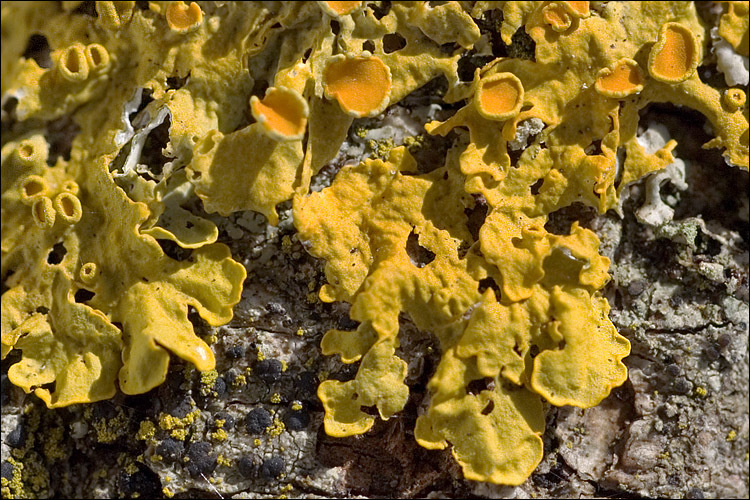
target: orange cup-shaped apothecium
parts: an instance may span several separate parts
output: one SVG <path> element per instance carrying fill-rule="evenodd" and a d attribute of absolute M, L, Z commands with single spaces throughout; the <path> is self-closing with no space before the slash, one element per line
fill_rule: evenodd
<path fill-rule="evenodd" d="M 652 47 L 649 57 L 648 67 L 651 77 L 659 81 L 673 84 L 682 82 L 693 75 L 701 59 L 701 49 L 695 34 L 688 28 L 678 23 L 669 22 L 662 25 L 656 42 Z"/>
<path fill-rule="evenodd" d="M 643 89 L 644 81 L 644 75 L 638 64 L 634 60 L 625 58 L 617 61 L 613 67 L 607 68 L 603 68 L 598 72 L 595 88 L 598 93 L 607 97 L 616 98 L 623 98 L 639 92 Z"/>
<path fill-rule="evenodd" d="M 306 128 L 309 111 L 308 105 L 304 98 L 296 91 L 283 87 L 268 87 L 265 96 L 262 100 L 255 96 L 251 96 L 250 103 L 251 111 L 255 119 L 261 124 L 268 135 L 277 140 L 298 140 L 303 138 Z"/>
<path fill-rule="evenodd" d="M 522 83 L 514 74 L 505 72 L 483 78 L 478 82 L 474 100 L 476 109 L 480 115 L 491 120 L 506 120 L 517 114 L 521 108 L 524 96 L 524 89 Z"/>
<path fill-rule="evenodd" d="M 353 117 L 375 116 L 384 110 L 389 102 L 391 86 L 391 72 L 387 65 L 378 57 L 370 56 L 349 57 L 342 55 L 333 57 L 325 69 L 323 78 L 325 93 L 327 97 L 336 99 L 344 111 Z"/>

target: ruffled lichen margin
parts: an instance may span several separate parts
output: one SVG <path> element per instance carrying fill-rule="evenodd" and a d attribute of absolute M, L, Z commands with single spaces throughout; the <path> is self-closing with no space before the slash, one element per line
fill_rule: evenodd
<path fill-rule="evenodd" d="M 216 226 L 179 206 L 193 189 L 209 212 L 260 211 L 275 225 L 277 203 L 293 198 L 295 225 L 312 254 L 325 260 L 327 284 L 319 290 L 321 301 L 349 301 L 356 331 L 330 330 L 322 340 L 323 352 L 360 365 L 353 381 L 324 381 L 317 392 L 325 408 L 325 431 L 334 436 L 361 434 L 373 426 L 372 405 L 385 420 L 403 409 L 407 401 L 406 364 L 398 355 L 400 313 L 439 339 L 442 358 L 428 386 L 430 398 L 416 425 L 415 437 L 423 447 L 451 449 L 467 478 L 503 484 L 521 484 L 542 459 L 543 403 L 593 407 L 625 380 L 629 345 L 608 319 L 609 306 L 600 291 L 608 281 L 609 260 L 598 253 L 599 240 L 593 232 L 574 223 L 567 235 L 551 234 L 544 228 L 550 214 L 578 201 L 602 211 L 616 209 L 624 186 L 671 163 L 674 140 L 651 154 L 637 141 L 639 111 L 656 101 L 697 109 L 709 120 L 715 137 L 705 147 L 720 148 L 728 164 L 748 168 L 748 110 L 742 89 L 718 89 L 703 82 L 697 70 L 707 49 L 706 29 L 690 2 L 497 2 L 373 5 L 357 2 L 234 4 L 151 2 L 147 11 L 131 2 L 98 2 L 96 18 L 75 13 L 80 1 L 34 7 L 3 3 L 3 99 L 15 99 L 18 120 L 46 122 L 70 115 L 80 129 L 68 159 L 51 160 L 44 136 L 33 128 L 2 146 L 2 275 L 9 289 L 2 295 L 2 355 L 20 349 L 22 357 L 9 371 L 10 380 L 54 407 L 109 398 L 118 384 L 125 393 L 143 393 L 165 380 L 170 351 L 205 371 L 214 367 L 211 349 L 195 335 L 187 314 L 191 306 L 212 326 L 228 322 L 246 273 L 217 240 Z M 442 165 L 420 166 L 403 147 L 392 150 L 389 157 L 342 168 L 331 186 L 310 195 L 310 178 L 336 154 L 354 118 L 375 115 L 441 74 L 449 82 L 445 102 L 465 104 L 450 119 L 425 126 L 435 136 L 462 130 Z M 487 46 L 475 21 L 494 8 L 503 11 L 500 33 L 505 44 L 522 28 L 536 46 L 527 58 L 499 57 L 477 69 L 472 82 L 461 82 L 456 71 L 462 52 Z M 293 133 L 284 134 L 269 121 L 244 122 L 259 83 L 298 104 Z M 158 173 L 138 164 L 144 134 L 169 119 L 168 161 Z M 731 2 L 719 31 L 741 53 L 747 54 L 747 25 Z M 22 56 L 29 33 L 42 33 L 51 45 L 51 68 Z M 517 159 L 512 159 L 521 128 L 532 122 L 543 126 Z M 135 125 L 130 120 L 132 101 L 148 88 L 152 99 Z M 189 253 L 182 261 L 166 256 L 158 242 L 171 241 Z M 487 214 L 479 231 L 471 231 L 467 213 L 480 207 Z M 280 116 L 291 117 L 283 102 L 273 109 Z M 396 50 L 384 40 L 401 40 Z"/>

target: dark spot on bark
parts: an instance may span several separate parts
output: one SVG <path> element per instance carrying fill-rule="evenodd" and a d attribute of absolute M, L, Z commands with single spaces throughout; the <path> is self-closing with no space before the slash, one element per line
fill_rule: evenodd
<path fill-rule="evenodd" d="M 279 456 L 273 456 L 265 460 L 264 460 L 260 468 L 261 476 L 267 479 L 271 479 L 279 477 L 283 472 L 285 468 L 285 462 L 283 458 Z"/>
<path fill-rule="evenodd" d="M 191 444 L 187 454 L 189 461 L 186 468 L 192 477 L 198 477 L 202 474 L 207 475 L 211 474 L 217 466 L 217 456 L 212 451 L 212 445 L 204 441 L 202 442 L 196 442 Z"/>
<path fill-rule="evenodd" d="M 238 469 L 241 475 L 246 478 L 251 478 L 255 476 L 258 470 L 258 468 L 255 463 L 252 457 L 246 456 L 242 456 L 239 460 L 237 464 Z"/>
<path fill-rule="evenodd" d="M 263 408 L 255 408 L 249 412 L 245 418 L 245 425 L 248 432 L 253 435 L 257 435 L 263 433 L 273 423 L 269 412 Z"/>
<path fill-rule="evenodd" d="M 184 442 L 170 437 L 167 437 L 156 446 L 156 453 L 161 456 L 166 462 L 174 462 L 180 460 L 184 452 Z"/>
<path fill-rule="evenodd" d="M 143 498 L 158 498 L 162 496 L 161 485 L 158 475 L 143 465 L 135 463 L 138 469 L 135 473 L 129 474 L 124 471 L 120 471 L 119 482 L 119 492 L 122 497 L 130 498 L 135 496 Z"/>
<path fill-rule="evenodd" d="M 5 443 L 12 448 L 21 448 L 25 445 L 26 441 L 27 433 L 22 420 L 16 426 L 6 437 Z"/>
<path fill-rule="evenodd" d="M 297 431 L 305 429 L 309 425 L 310 421 L 310 416 L 308 412 L 304 408 L 301 410 L 291 410 L 284 414 L 283 419 L 286 428 L 293 431 Z"/>
<path fill-rule="evenodd" d="M 275 359 L 264 359 L 256 364 L 253 369 L 254 373 L 265 383 L 270 384 L 278 381 L 281 375 L 283 366 L 279 360 Z"/>

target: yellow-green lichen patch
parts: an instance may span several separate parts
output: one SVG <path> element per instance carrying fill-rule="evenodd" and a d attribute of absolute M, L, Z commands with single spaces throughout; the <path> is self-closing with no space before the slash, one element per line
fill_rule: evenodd
<path fill-rule="evenodd" d="M 3 88 L 20 97 L 16 117 L 38 123 L 68 114 L 79 130 L 67 160 L 58 159 L 53 167 L 47 165 L 48 148 L 43 134 L 32 131 L 23 136 L 5 138 L 2 153 L 2 274 L 9 288 L 2 296 L 2 356 L 18 348 L 22 360 L 9 368 L 10 379 L 28 391 L 34 391 L 51 407 L 112 397 L 117 384 L 127 393 L 142 393 L 163 382 L 171 351 L 205 370 L 213 368 L 213 353 L 195 334 L 186 313 L 192 307 L 211 324 L 227 322 L 238 299 L 246 271 L 232 260 L 226 247 L 214 243 L 218 232 L 214 224 L 181 208 L 189 182 L 180 169 L 173 176 L 167 164 L 163 182 L 146 181 L 131 171 L 120 171 L 120 158 L 141 148 L 146 136 L 133 138 L 132 124 L 123 109 L 147 87 L 156 101 L 146 114 L 171 120 L 169 154 L 189 156 L 197 126 L 237 123 L 241 106 L 232 106 L 233 112 L 207 113 L 200 92 L 187 93 L 166 92 L 170 74 L 189 73 L 190 60 L 174 56 L 193 38 L 172 35 L 153 10 L 134 9 L 135 2 L 98 2 L 98 18 L 78 15 L 55 4 L 32 6 L 3 4 Z M 41 67 L 32 59 L 24 59 L 15 34 L 41 33 L 50 43 L 52 67 Z M 166 256 L 155 238 L 170 239 L 191 252 L 186 260 L 178 261 Z M 224 58 L 211 57 L 212 77 L 234 71 Z M 192 81 L 202 89 L 209 73 L 195 68 Z M 134 54 L 143 54 L 150 64 L 131 63 Z M 249 77 L 233 79 L 238 88 L 247 88 Z M 133 156 L 125 163 L 134 169 L 139 159 Z M 154 44 L 158 24 L 163 41 Z M 6 30 L 10 18 L 16 19 L 13 30 Z"/>
<path fill-rule="evenodd" d="M 196 194 L 205 200 L 205 208 L 222 214 L 249 209 L 258 210 L 275 222 L 275 205 L 309 189 L 310 178 L 338 152 L 353 117 L 376 114 L 440 74 L 447 77 L 451 93 L 459 87 L 456 71 L 459 54 L 446 54 L 438 44 L 452 32 L 467 49 L 478 39 L 479 31 L 473 20 L 458 3 L 425 8 L 417 4 L 395 4 L 383 15 L 375 15 L 376 4 L 337 2 L 271 4 L 259 2 L 229 3 L 217 10 L 179 1 L 149 4 L 148 10 L 136 9 L 134 2 L 98 2 L 96 22 L 54 3 L 36 11 L 19 4 L 5 6 L 5 18 L 29 19 L 25 31 L 42 33 L 50 42 L 55 68 L 42 68 L 32 59 L 21 59 L 27 39 L 19 35 L 3 45 L 3 90 L 22 97 L 15 110 L 19 119 L 53 119 L 75 112 L 92 155 L 125 153 L 139 150 L 146 133 L 134 129 L 125 110 L 148 92 L 153 101 L 140 116 L 169 122 L 169 141 L 164 151 L 170 159 L 154 186 L 135 176 L 138 157 L 128 158 L 123 168 L 116 164 L 112 172 L 133 200 L 146 202 L 152 211 L 144 228 L 192 249 L 198 240 L 208 239 L 210 231 L 180 231 L 179 225 L 163 228 L 168 210 L 162 203 L 179 184 L 169 179 L 187 165 Z M 261 125 L 241 128 L 247 119 L 245 105 L 254 88 L 288 89 L 291 97 L 276 107 L 271 94 L 264 113 L 261 98 L 253 107 Z M 213 157 L 212 146 L 233 134 L 244 149 Z M 339 28 L 335 33 L 330 22 L 321 23 L 321 9 L 336 18 Z M 287 143 L 278 151 L 267 143 L 268 134 Z M 382 40 L 390 35 L 406 45 L 396 50 Z M 335 72 L 326 98 L 326 73 L 337 67 L 346 71 Z M 303 139 L 307 117 L 307 143 Z M 343 57 L 344 66 L 334 64 Z M 243 172 L 229 174 L 236 167 Z"/>
<path fill-rule="evenodd" d="M 95 3 L 99 23 L 105 28 L 111 30 L 115 30 L 121 28 L 131 19 L 135 5 L 135 1 L 100 1 Z"/>
<path fill-rule="evenodd" d="M 188 167 L 189 175 L 196 181 L 196 194 L 203 199 L 207 210 L 226 215 L 234 211 L 252 209 L 265 215 L 271 224 L 277 224 L 276 205 L 292 196 L 294 183 L 303 158 L 301 140 L 278 141 L 268 136 L 265 126 L 257 122 L 238 131 L 225 135 L 217 131 L 209 134 L 197 145 L 192 162 Z M 235 186 L 249 184 L 253 187 L 246 190 L 236 190 Z M 249 158 L 256 158 L 254 162 L 244 161 Z"/>
<path fill-rule="evenodd" d="M 169 358 L 167 348 L 204 370 L 213 368 L 213 353 L 194 333 L 187 315 L 188 306 L 194 307 L 212 325 L 230 320 L 232 305 L 238 301 L 245 268 L 231 261 L 228 249 L 222 245 L 207 245 L 195 250 L 190 261 L 178 262 L 166 257 L 154 239 L 139 233 L 138 228 L 148 214 L 144 204 L 131 202 L 113 183 L 106 172 L 107 158 L 82 162 L 87 170 L 85 180 L 76 183 L 65 166 L 47 167 L 44 154 L 14 179 L 9 178 L 3 196 L 3 272 L 16 271 L 8 280 L 9 290 L 3 294 L 2 344 L 4 357 L 12 349 L 22 350 L 22 360 L 9 368 L 10 381 L 37 395 L 51 407 L 110 398 L 115 392 L 115 379 L 123 391 L 133 394 L 147 391 L 164 381 Z M 3 173 L 18 171 L 18 155 L 4 154 Z M 216 277 L 210 285 L 198 278 L 206 273 Z M 12 142 L 3 146 L 6 153 L 19 145 Z M 24 197 L 35 199 L 31 207 L 24 203 Z M 34 183 L 32 188 L 26 176 L 35 175 Z M 55 382 L 54 392 L 43 386 Z M 78 293 L 82 290 L 89 295 L 85 300 Z"/>
<path fill-rule="evenodd" d="M 94 421 L 93 426 L 96 432 L 97 442 L 102 443 L 112 443 L 118 439 L 126 435 L 129 430 L 128 424 L 130 423 L 129 417 L 119 406 L 117 409 L 117 414 L 111 418 L 101 418 Z"/>
<path fill-rule="evenodd" d="M 744 92 L 704 84 L 696 71 L 708 30 L 690 2 L 596 2 L 556 2 L 392 3 L 389 8 L 365 2 L 228 2 L 219 6 L 181 2 L 150 2 L 148 9 L 135 8 L 135 2 L 98 2 L 98 19 L 74 13 L 71 3 L 3 3 L 2 92 L 16 100 L 15 117 L 29 127 L 8 137 L 2 149 L 2 273 L 8 287 L 2 298 L 2 356 L 19 349 L 22 360 L 9 368 L 10 380 L 55 406 L 111 397 L 118 382 L 125 393 L 143 392 L 163 382 L 171 352 L 207 372 L 215 367 L 210 347 L 196 337 L 187 313 L 193 307 L 211 326 L 229 321 L 246 273 L 217 241 L 217 226 L 186 209 L 194 192 L 208 211 L 223 214 L 253 209 L 277 224 L 276 205 L 294 196 L 295 225 L 313 254 L 326 260 L 326 284 L 307 300 L 349 301 L 356 331 L 327 331 L 321 344 L 323 352 L 360 365 L 352 381 L 325 380 L 319 387 L 328 433 L 341 436 L 365 432 L 375 420 L 365 409 L 374 405 L 382 419 L 397 414 L 407 402 L 406 362 L 399 357 L 401 312 L 439 339 L 443 359 L 429 385 L 431 403 L 418 420 L 415 438 L 427 448 L 450 447 L 469 478 L 508 484 L 522 483 L 542 457 L 543 402 L 591 407 L 625 379 L 623 360 L 630 347 L 607 319 L 608 305 L 599 292 L 610 277 L 595 234 L 575 223 L 564 236 L 546 231 L 549 214 L 579 201 L 602 212 L 618 207 L 620 194 L 630 182 L 672 163 L 675 140 L 650 153 L 636 139 L 641 113 L 650 103 L 665 102 L 694 109 L 706 116 L 716 137 L 704 146 L 720 148 L 728 163 L 748 168 L 748 119 Z M 338 153 L 355 117 L 374 116 L 441 75 L 448 82 L 443 101 L 466 105 L 445 121 L 427 124 L 427 133 L 444 135 L 463 127 L 443 165 L 425 173 L 407 152 L 387 139 L 372 144 L 376 158 L 340 170 L 331 186 L 309 196 L 310 179 Z M 458 80 L 458 63 L 467 50 L 490 54 L 477 22 L 490 9 L 502 9 L 501 37 L 519 57 L 500 57 L 475 70 L 473 82 Z M 66 116 L 80 129 L 68 158 L 49 166 L 45 131 L 31 128 Z M 747 53 L 744 3 L 728 3 L 718 31 L 738 51 Z M 145 140 L 157 126 L 167 130 L 163 165 L 141 164 Z M 50 43 L 50 65 L 24 56 L 29 34 L 42 34 Z M 192 422 L 162 418 L 159 425 L 174 437 L 186 439 Z M 169 240 L 185 251 L 183 261 L 166 256 L 158 240 Z M 476 209 L 487 213 L 481 227 L 470 230 L 466 212 Z M 510 44 L 519 28 L 532 40 L 522 50 Z M 284 432 L 280 421 L 268 432 Z"/>
<path fill-rule="evenodd" d="M 155 435 L 156 437 L 156 427 L 151 420 L 145 420 L 140 423 L 139 429 L 136 435 L 136 439 L 145 441 L 151 444 L 156 444 Z"/>
<path fill-rule="evenodd" d="M 718 32 L 721 37 L 731 44 L 736 51 L 743 56 L 748 57 L 749 53 L 750 40 L 748 35 L 750 23 L 748 19 L 748 3 L 743 1 L 729 1 L 724 3 L 726 4 L 726 10 L 720 18 Z"/>
<path fill-rule="evenodd" d="M 483 256 L 476 249 L 459 258 L 459 242 L 472 242 L 464 209 L 473 203 L 464 191 L 457 150 L 450 152 L 445 167 L 418 176 L 415 162 L 403 147 L 393 149 L 389 161 L 371 160 L 341 170 L 330 188 L 295 201 L 295 221 L 302 239 L 310 242 L 312 254 L 325 259 L 328 284 L 320 290 L 323 301 L 346 300 L 352 304 L 350 316 L 360 324 L 356 331 L 329 330 L 321 341 L 324 354 L 339 354 L 346 364 L 361 360 L 356 377 L 348 382 L 325 380 L 317 391 L 326 411 L 324 422 L 327 433 L 341 437 L 366 432 L 375 421 L 362 407 L 375 406 L 384 420 L 402 410 L 409 396 L 405 383 L 406 363 L 395 354 L 399 334 L 398 315 L 405 311 L 420 329 L 431 331 L 439 338 L 444 357 L 429 385 L 432 401 L 426 413 L 418 419 L 415 436 L 422 445 L 435 449 L 453 445 L 453 453 L 469 478 L 507 484 L 520 484 L 541 460 L 543 420 L 540 394 L 548 389 L 544 382 L 535 383 L 535 377 L 545 378 L 547 364 L 535 365 L 530 353 L 532 345 L 544 352 L 560 352 L 565 361 L 557 364 L 581 373 L 570 386 L 560 389 L 561 397 L 585 407 L 606 397 L 612 387 L 622 383 L 625 369 L 621 361 L 630 349 L 627 340 L 617 334 L 606 316 L 606 303 L 596 292 L 607 282 L 608 259 L 598 256 L 598 240 L 591 232 L 574 225 L 568 237 L 536 233 L 536 250 L 529 255 L 522 255 L 529 247 L 519 243 L 519 257 L 539 272 L 520 276 L 489 258 L 504 251 L 500 244 L 508 238 L 499 218 L 487 218 L 479 236 Z M 580 319 L 554 302 L 560 288 L 594 311 Z M 607 333 L 590 353 L 597 360 L 585 359 L 576 346 L 601 327 Z M 506 285 L 510 293 L 499 298 L 490 290 L 480 294 L 480 281 L 491 276 Z M 485 379 L 492 380 L 479 394 L 468 391 L 469 383 Z M 432 258 L 421 261 L 415 246 Z M 523 292 L 512 293 L 520 278 Z M 568 333 L 571 346 L 560 347 Z M 520 445 L 524 453 L 510 452 Z M 508 256 L 508 267 L 517 258 Z"/>
<path fill-rule="evenodd" d="M 686 81 L 666 84 L 645 78 L 648 51 L 671 14 L 665 6 L 639 4 L 613 4 L 600 16 L 588 16 L 588 6 L 563 3 L 506 3 L 505 21 L 523 24 L 536 43 L 536 62 L 498 58 L 477 73 L 472 102 L 445 122 L 428 124 L 427 132 L 444 135 L 457 126 L 469 128 L 469 142 L 451 150 L 444 168 L 418 176 L 408 154 L 399 148 L 390 150 L 391 156 L 342 169 L 331 187 L 295 202 L 295 224 L 314 255 L 325 259 L 327 283 L 319 292 L 323 301 L 346 300 L 352 304 L 350 316 L 361 323 L 356 331 L 330 330 L 320 343 L 324 354 L 338 354 L 345 363 L 361 362 L 356 378 L 348 382 L 325 380 L 317 391 L 326 411 L 324 422 L 327 433 L 342 436 L 365 432 L 375 421 L 362 407 L 375 406 L 383 419 L 402 409 L 409 392 L 404 383 L 405 363 L 395 355 L 399 312 L 406 312 L 419 328 L 432 332 L 441 340 L 442 361 L 429 385 L 431 406 L 418 420 L 415 436 L 424 447 L 443 448 L 450 444 L 467 477 L 506 484 L 520 484 L 541 460 L 542 397 L 556 405 L 594 406 L 625 380 L 627 372 L 622 362 L 630 347 L 608 319 L 609 306 L 598 293 L 608 280 L 609 260 L 599 255 L 596 235 L 574 223 L 568 235 L 551 235 L 543 228 L 549 213 L 579 201 L 603 211 L 617 206 L 619 191 L 630 182 L 671 162 L 674 140 L 655 153 L 647 153 L 636 139 L 638 113 L 649 101 L 673 100 L 700 110 L 719 127 L 719 137 L 709 145 L 722 145 L 729 160 L 745 166 L 747 154 L 741 144 L 724 140 L 747 129 L 746 119 L 725 114 L 711 89 L 689 72 L 700 52 L 686 53 Z M 545 130 L 512 166 L 508 148 L 524 120 L 539 120 Z M 466 194 L 482 195 L 489 211 L 476 241 L 469 235 L 463 210 L 473 204 Z M 686 8 L 678 16 L 691 31 L 701 27 L 694 10 Z M 621 180 L 616 184 L 616 149 L 627 150 Z M 408 250 L 410 245 L 424 248 L 433 260 L 420 263 Z M 500 291 L 479 293 L 480 281 L 492 278 Z M 482 379 L 486 390 L 468 392 L 468 385 Z M 470 251 L 457 259 L 459 242 Z M 598 141 L 602 152 L 588 153 Z M 440 211 L 431 206 L 440 199 Z"/>

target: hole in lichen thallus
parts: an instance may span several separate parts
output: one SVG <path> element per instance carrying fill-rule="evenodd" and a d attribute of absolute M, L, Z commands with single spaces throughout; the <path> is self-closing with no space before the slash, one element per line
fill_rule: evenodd
<path fill-rule="evenodd" d="M 381 2 L 380 1 L 380 5 L 373 3 L 367 4 L 368 8 L 370 8 L 373 13 L 374 17 L 379 20 L 389 13 L 391 9 L 391 1 L 386 0 Z"/>
<path fill-rule="evenodd" d="M 553 234 L 566 236 L 570 234 L 572 223 L 577 221 L 581 227 L 590 227 L 591 222 L 598 214 L 596 208 L 589 206 L 577 201 L 568 206 L 559 209 L 550 213 L 544 227 L 546 231 Z"/>
<path fill-rule="evenodd" d="M 181 88 L 185 85 L 187 81 L 190 76 L 190 71 L 184 77 L 174 76 L 167 77 L 166 81 L 168 90 L 172 89 L 176 90 Z"/>
<path fill-rule="evenodd" d="M 529 34 L 527 33 L 525 29 L 518 29 L 512 37 L 512 41 L 511 45 L 507 46 L 507 50 L 508 56 L 519 59 L 530 60 L 536 63 L 535 54 L 535 50 L 536 44 Z"/>
<path fill-rule="evenodd" d="M 128 119 L 132 124 L 136 116 L 142 111 L 154 100 L 152 96 L 154 91 L 150 88 L 144 88 L 141 94 L 141 100 L 136 110 L 129 114 Z"/>
<path fill-rule="evenodd" d="M 483 377 L 485 378 L 473 380 L 467 384 L 467 394 L 477 395 L 483 391 L 490 391 L 494 390 L 495 386 L 495 380 L 491 377 Z"/>
<path fill-rule="evenodd" d="M 164 149 L 170 141 L 169 132 L 171 125 L 171 120 L 168 114 L 162 123 L 152 130 L 146 138 L 139 162 L 148 166 L 148 170 L 152 177 L 157 178 L 162 175 L 164 165 L 172 159 L 164 155 Z"/>
<path fill-rule="evenodd" d="M 180 246 L 175 242 L 171 240 L 157 239 L 156 241 L 160 246 L 163 252 L 169 257 L 175 260 L 180 261 L 184 261 L 189 259 L 192 254 L 192 250 L 184 248 Z"/>
<path fill-rule="evenodd" d="M 422 268 L 431 262 L 435 259 L 435 253 L 426 248 L 419 245 L 418 237 L 413 228 L 407 239 L 406 250 L 412 264 L 419 268 Z"/>
<path fill-rule="evenodd" d="M 472 237 L 474 242 L 479 241 L 479 232 L 485 221 L 488 213 L 488 206 L 485 199 L 480 195 L 474 195 L 474 207 L 464 209 L 464 212 L 467 217 L 467 228 Z"/>
<path fill-rule="evenodd" d="M 626 149 L 623 147 L 618 147 L 616 153 L 616 169 L 614 183 L 615 188 L 619 188 L 622 181 L 624 171 L 624 167 L 627 157 Z"/>
<path fill-rule="evenodd" d="M 601 139 L 597 139 L 592 141 L 591 145 L 587 147 L 585 151 L 587 155 L 593 156 L 594 155 L 602 155 L 603 152 L 601 147 L 601 143 L 602 143 Z"/>
<path fill-rule="evenodd" d="M 503 19 L 503 12 L 499 9 L 492 9 L 484 12 L 479 19 L 475 19 L 476 23 L 480 30 L 481 35 L 485 36 L 489 40 L 492 50 L 492 54 L 495 58 L 507 56 L 507 46 L 503 41 L 501 35 L 501 27 Z"/>
<path fill-rule="evenodd" d="M 50 394 L 54 393 L 56 389 L 56 381 L 52 381 L 52 382 L 44 384 L 38 387 L 43 390 L 47 390 Z"/>
<path fill-rule="evenodd" d="M 540 189 L 544 182 L 544 179 L 538 179 L 530 188 L 531 194 L 535 196 L 539 194 Z"/>
<path fill-rule="evenodd" d="M 362 47 L 363 51 L 367 51 L 371 52 L 371 53 L 375 51 L 375 45 L 373 41 L 371 40 L 367 40 L 363 43 Z"/>
<path fill-rule="evenodd" d="M 335 20 L 330 20 L 330 25 L 332 32 L 334 35 L 338 35 L 340 31 L 340 26 L 339 22 Z"/>
<path fill-rule="evenodd" d="M 496 299 L 500 300 L 501 296 L 501 292 L 500 288 L 496 282 L 493 277 L 482 278 L 478 283 L 478 291 L 483 294 L 487 289 L 491 289 L 494 291 Z"/>
<path fill-rule="evenodd" d="M 390 34 L 386 34 L 383 38 L 383 49 L 384 53 L 389 54 L 397 51 L 402 49 L 406 46 L 406 42 L 405 38 L 401 35 L 397 33 L 392 33 Z"/>
<path fill-rule="evenodd" d="M 72 149 L 72 143 L 81 130 L 80 126 L 69 116 L 65 116 L 48 123 L 45 139 L 49 145 L 49 151 L 47 159 L 47 163 L 50 167 L 56 165 L 59 158 L 69 162 Z"/>
<path fill-rule="evenodd" d="M 192 306 L 188 306 L 188 320 L 192 323 L 193 327 L 196 332 L 200 332 L 201 334 L 206 333 L 208 327 L 208 323 L 201 317 L 199 312 Z"/>
<path fill-rule="evenodd" d="M 475 72 L 476 69 L 484 66 L 496 58 L 493 56 L 488 56 L 472 54 L 464 56 L 458 61 L 457 72 L 460 80 L 466 82 L 473 81 Z"/>
<path fill-rule="evenodd" d="M 551 253 L 544 259 L 543 268 L 545 273 L 544 282 L 553 285 L 574 285 L 580 281 L 580 274 L 584 265 L 583 261 L 574 257 L 568 249 L 563 247 L 553 248 Z"/>
<path fill-rule="evenodd" d="M 84 15 L 95 18 L 98 18 L 98 14 L 96 10 L 95 1 L 83 1 L 75 9 L 70 12 L 73 14 L 77 14 Z"/>
<path fill-rule="evenodd" d="M 65 246 L 60 241 L 54 245 L 52 249 L 49 253 L 47 257 L 47 263 L 54 265 L 59 264 L 63 259 L 67 252 Z"/>
<path fill-rule="evenodd" d="M 487 403 L 483 410 L 481 411 L 482 415 L 487 415 L 491 413 L 494 409 L 494 401 L 491 400 L 487 402 Z"/>
<path fill-rule="evenodd" d="M 51 68 L 53 65 L 50 55 L 50 47 L 46 37 L 40 34 L 32 34 L 29 38 L 23 56 L 28 59 L 32 59 L 42 68 Z"/>
<path fill-rule="evenodd" d="M 74 297 L 76 303 L 86 303 L 90 301 L 95 295 L 95 293 L 91 291 L 84 289 L 80 289 L 75 292 Z"/>
<path fill-rule="evenodd" d="M 526 150 L 526 148 L 522 148 L 516 149 L 508 148 L 507 153 L 509 157 L 511 166 L 515 168 L 518 167 L 518 163 L 521 157 Z"/>

